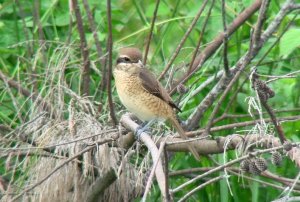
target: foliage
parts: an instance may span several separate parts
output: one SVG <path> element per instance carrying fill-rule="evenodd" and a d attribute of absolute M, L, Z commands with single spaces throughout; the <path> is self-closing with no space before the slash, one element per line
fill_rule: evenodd
<path fill-rule="evenodd" d="M 82 95 L 82 60 L 79 34 L 74 13 L 70 13 L 68 0 L 41 1 L 11 0 L 3 0 L 0 4 L 0 70 L 10 79 L 17 81 L 21 86 L 53 103 L 61 99 L 60 105 L 54 106 L 62 115 L 66 121 L 69 116 L 68 106 L 73 97 L 72 93 L 52 94 L 64 84 L 77 95 Z M 276 115 L 285 117 L 299 114 L 300 98 L 300 80 L 299 73 L 300 19 L 298 15 L 286 32 L 285 28 L 299 10 L 285 16 L 279 28 L 266 43 L 255 58 L 251 62 L 222 104 L 217 117 L 222 115 L 235 91 L 241 87 L 227 113 L 246 116 L 224 119 L 218 122 L 213 126 L 220 126 L 252 120 L 260 116 L 250 117 L 248 112 L 249 108 L 249 96 L 255 96 L 249 79 L 241 86 L 243 80 L 248 78 L 252 67 L 256 66 L 261 79 L 266 81 L 274 77 L 279 79 L 267 84 L 277 95 L 268 102 L 275 110 L 290 110 Z M 162 0 L 160 4 L 153 32 L 147 64 L 152 71 L 158 76 L 163 70 L 203 2 L 198 1 Z M 134 46 L 144 49 L 146 46 L 156 1 L 121 0 L 123 1 L 112 1 L 112 17 L 113 55 L 114 61 L 119 49 L 126 46 Z M 10 135 L 12 130 L 17 129 L 37 115 L 37 103 L 21 93 L 19 89 L 8 86 L 6 81 L 0 80 L 0 137 L 2 141 L 0 151 L 22 145 L 21 141 Z M 269 201 L 277 199 L 282 191 L 233 174 L 227 184 L 225 179 L 210 185 L 194 194 L 190 201 L 251 201 Z M 201 69 L 194 73 L 185 84 L 190 90 L 180 101 L 184 113 L 179 114 L 182 120 L 186 120 L 218 81 L 217 73 L 223 69 L 223 47 L 221 45 L 203 65 Z M 83 3 L 79 2 L 92 70 L 90 74 L 90 94 L 88 98 L 94 108 L 102 108 L 95 117 L 104 125 L 110 125 L 107 91 L 100 90 L 104 66 L 100 64 L 93 35 Z M 172 66 L 176 71 L 173 81 L 169 82 L 170 72 L 162 82 L 169 88 L 187 72 L 187 67 L 191 59 L 208 12 L 210 1 Z M 233 67 L 237 62 L 249 49 L 250 37 L 258 17 L 257 12 L 231 35 L 228 42 L 228 53 L 229 67 Z M 213 154 L 202 158 L 200 163 L 195 161 L 192 156 L 177 152 L 169 163 L 169 170 L 173 171 L 197 167 L 212 167 L 224 163 L 223 154 Z M 104 56 L 106 56 L 108 35 L 107 8 L 106 1 L 89 0 L 88 4 L 96 25 L 96 30 Z M 204 32 L 200 50 L 204 50 L 223 29 L 221 7 L 221 1 L 216 1 Z M 23 184 L 29 171 L 21 167 L 16 170 L 7 170 L 7 156 L 0 159 L 0 176 L 7 175 L 10 180 Z M 238 14 L 254 2 L 249 0 L 226 1 L 226 21 L 228 26 Z M 288 158 L 284 158 L 282 166 L 278 168 L 270 164 L 269 170 L 278 175 L 294 179 L 299 169 Z M 286 137 L 294 142 L 299 142 L 299 134 L 300 122 L 298 121 L 282 123 Z M 278 13 L 284 1 L 271 1 L 267 13 L 267 18 L 263 30 L 269 25 Z M 214 137 L 251 131 L 254 125 L 213 132 Z M 177 187 L 195 174 L 180 175 L 170 178 L 170 187 Z M 113 87 L 113 98 L 118 119 L 125 113 Z M 199 123 L 199 128 L 205 127 L 214 108 L 210 106 Z M 216 79 L 193 97 L 192 92 L 204 82 L 213 77 Z M 152 189 L 149 201 L 154 201 L 160 197 L 160 192 L 156 184 L 156 189 Z M 176 194 L 174 199 L 178 200 L 196 185 L 192 185 Z M 232 151 L 227 153 L 227 160 L 236 158 L 236 153 Z M 256 179 L 274 183 L 274 180 L 261 176 Z M 284 33 L 283 37 L 272 47 L 278 37 Z M 173 97 L 176 101 L 181 97 L 177 93 Z M 13 159 L 16 163 L 25 159 Z M 267 159 L 272 154 L 264 154 Z M 37 160 L 32 158 L 32 165 Z M 214 176 L 224 174 L 220 172 Z M 270 117 L 264 113 L 265 118 Z M 230 188 L 233 195 L 228 192 Z"/>

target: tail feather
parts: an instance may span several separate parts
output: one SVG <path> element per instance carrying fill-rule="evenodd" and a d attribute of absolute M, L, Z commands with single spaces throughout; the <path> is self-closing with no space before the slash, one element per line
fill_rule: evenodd
<path fill-rule="evenodd" d="M 182 139 L 187 140 L 188 138 L 185 133 L 185 132 L 182 127 L 176 119 L 177 118 L 174 118 L 170 119 L 170 120 L 174 126 L 177 130 L 177 131 L 181 137 Z M 190 151 L 199 162 L 200 160 L 200 156 L 193 145 L 188 145 L 188 147 Z"/>

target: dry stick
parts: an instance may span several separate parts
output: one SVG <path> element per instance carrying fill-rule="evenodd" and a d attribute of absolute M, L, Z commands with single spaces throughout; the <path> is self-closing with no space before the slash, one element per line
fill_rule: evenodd
<path fill-rule="evenodd" d="M 98 177 L 92 185 L 91 184 L 87 192 L 86 202 L 93 202 L 102 201 L 103 193 L 109 185 L 113 183 L 117 178 L 117 176 L 113 168 L 111 168 L 103 174 L 104 173 L 101 173 L 101 177 Z"/>
<path fill-rule="evenodd" d="M 222 170 L 227 167 L 239 162 L 248 158 L 252 156 L 256 156 L 261 154 L 273 151 L 278 150 L 283 148 L 283 146 L 277 146 L 279 147 L 275 147 L 258 151 L 253 152 L 238 158 L 228 162 L 211 170 L 204 173 L 184 183 L 176 188 L 172 190 L 172 193 L 175 193 L 179 191 L 183 188 L 198 180 L 215 172 Z"/>
<path fill-rule="evenodd" d="M 289 188 L 294 181 L 294 179 L 287 178 L 276 175 L 268 171 L 265 171 L 261 173 L 261 176 L 271 179 L 275 181 L 278 181 L 286 186 L 289 186 Z M 187 175 L 190 174 L 201 172 L 206 172 L 210 170 L 216 168 L 214 167 L 202 167 L 200 168 L 194 168 L 186 169 L 175 171 L 169 174 L 169 176 Z M 240 168 L 236 167 L 226 167 L 227 171 L 234 174 L 238 176 L 241 176 L 241 174 L 237 172 L 240 172 Z M 279 187 L 274 187 L 276 188 L 280 187 L 280 189 L 285 189 L 281 186 L 277 186 Z M 246 179 L 252 180 L 254 179 L 249 177 L 249 178 Z M 244 178 L 247 176 L 243 175 L 242 176 Z M 298 185 L 300 183 L 299 181 Z"/>
<path fill-rule="evenodd" d="M 169 168 L 168 155 L 166 147 L 164 147 L 164 163 L 165 183 L 166 181 L 165 186 L 165 190 L 166 200 L 167 202 L 172 201 L 173 201 L 172 198 L 171 194 L 170 196 L 169 185 Z"/>
<path fill-rule="evenodd" d="M 142 142 L 146 145 L 151 154 L 153 161 L 155 160 L 153 159 L 159 159 L 157 164 L 157 168 L 155 170 L 156 178 L 160 189 L 164 199 L 168 198 L 164 195 L 165 193 L 165 188 L 166 184 L 164 176 L 165 176 L 163 169 L 161 158 L 159 158 L 158 151 L 158 150 L 155 144 L 151 138 L 147 133 L 143 132 L 139 137 Z M 135 122 L 131 120 L 130 115 L 131 114 L 126 114 L 121 117 L 120 123 L 126 127 L 126 128 L 132 130 L 130 131 L 135 131 L 137 130 L 138 126 Z"/>
<path fill-rule="evenodd" d="M 228 59 L 228 55 L 227 51 L 228 47 L 228 37 L 226 21 L 226 15 L 225 4 L 225 0 L 222 0 L 222 19 L 224 32 L 223 47 L 223 63 L 226 76 L 229 76 L 230 72 L 229 70 Z"/>
<path fill-rule="evenodd" d="M 0 69 L 0 79 L 4 81 L 4 82 L 7 81 L 8 85 L 13 88 L 14 88 L 24 96 L 29 98 L 34 102 L 36 102 L 41 105 L 43 109 L 51 114 L 51 117 L 55 119 L 56 118 L 58 113 L 54 109 L 53 107 L 42 98 L 38 95 L 34 93 L 32 93 L 28 90 L 22 87 L 22 85 L 15 81 L 11 79 L 9 79 Z"/>
<path fill-rule="evenodd" d="M 178 202 L 182 202 L 185 201 L 196 192 L 201 189 L 208 185 L 218 181 L 226 177 L 222 175 L 217 177 L 216 177 L 205 182 L 193 189 L 185 195 L 180 199 L 179 198 Z"/>
<path fill-rule="evenodd" d="M 77 153 L 73 156 L 68 158 L 68 159 L 61 163 L 53 169 L 50 173 L 40 180 L 31 186 L 22 191 L 22 192 L 13 198 L 12 201 L 16 201 L 18 199 L 24 194 L 32 190 L 36 187 L 43 183 L 45 181 L 56 172 L 61 168 L 68 164 L 68 163 L 72 161 L 78 157 L 89 151 L 95 147 L 96 147 L 103 144 L 114 141 L 116 140 L 109 138 L 111 139 L 107 139 L 96 142 L 95 145 L 88 147 Z"/>
<path fill-rule="evenodd" d="M 87 14 L 89 25 L 89 27 L 93 35 L 94 40 L 96 48 L 98 60 L 96 62 L 97 65 L 99 70 L 102 69 L 102 73 L 101 86 L 106 83 L 106 57 L 103 57 L 103 53 L 99 38 L 97 32 L 97 30 L 95 22 L 93 17 L 88 3 L 87 0 L 82 0 L 83 4 Z M 101 93 L 100 97 L 102 96 L 103 90 L 104 87 L 101 87 L 96 89 L 98 90 L 101 88 Z M 100 63 L 99 61 L 100 59 Z"/>
<path fill-rule="evenodd" d="M 298 77 L 295 75 L 300 73 L 300 70 L 296 71 L 294 71 L 290 73 L 284 75 L 276 76 L 272 76 L 270 75 L 269 77 L 269 75 L 266 77 L 273 78 L 268 80 L 267 79 L 266 84 L 277 80 L 279 79 L 286 78 L 294 78 Z"/>
<path fill-rule="evenodd" d="M 102 70 L 102 72 L 105 66 L 105 57 L 103 57 L 103 53 L 99 38 L 97 32 L 97 30 L 95 22 L 93 17 L 88 3 L 87 0 L 82 0 L 83 2 L 84 7 L 86 11 L 90 27 L 91 32 L 92 32 L 96 48 L 97 52 L 98 60 L 96 61 L 99 61 L 100 59 Z M 100 70 L 100 67 L 99 68 Z"/>
<path fill-rule="evenodd" d="M 196 47 L 191 61 L 190 64 L 188 71 L 189 72 L 193 71 L 192 70 L 192 66 L 195 60 L 199 50 L 202 40 L 202 38 L 204 34 L 208 20 L 210 16 L 212 8 L 213 8 L 215 1 L 216 0 L 213 0 L 209 9 L 208 14 L 207 14 L 205 19 L 203 25 L 198 41 Z"/>
<path fill-rule="evenodd" d="M 79 31 L 80 41 L 80 46 L 81 52 L 83 59 L 82 78 L 82 95 L 89 96 L 90 92 L 90 68 L 89 51 L 87 46 L 87 42 L 85 36 L 82 19 L 80 12 L 80 9 L 77 0 L 72 0 L 72 3 L 73 5 L 76 18 L 78 33 Z"/>
<path fill-rule="evenodd" d="M 158 162 L 160 158 L 161 154 L 163 151 L 165 147 L 165 143 L 166 143 L 165 141 L 160 144 L 160 145 L 156 159 L 153 159 L 153 167 L 148 178 L 148 180 L 146 184 L 144 194 L 142 198 L 142 202 L 146 202 L 147 196 L 150 190 L 154 175 Z M 165 194 L 162 195 L 167 196 L 166 192 Z M 159 180 L 158 178 L 157 180 Z"/>
<path fill-rule="evenodd" d="M 157 0 L 156 3 L 155 9 L 154 11 L 152 20 L 149 34 L 146 47 L 144 57 L 143 64 L 146 65 L 147 59 L 148 54 L 151 40 L 153 35 L 153 31 L 155 23 L 157 17 L 158 7 L 159 9 L 160 0 Z"/>
<path fill-rule="evenodd" d="M 286 187 L 275 185 L 277 184 L 274 184 L 267 182 L 257 179 L 244 175 L 242 177 L 245 179 L 246 179 L 258 182 L 263 185 L 268 186 L 281 190 L 286 190 Z M 240 174 L 236 172 L 229 169 L 228 172 L 230 172 L 232 174 L 239 176 L 241 176 Z M 292 190 L 296 193 L 300 193 L 300 191 L 296 190 Z"/>
<path fill-rule="evenodd" d="M 223 115 L 215 119 L 214 120 L 214 124 L 227 118 L 233 119 L 236 118 L 249 118 L 252 116 L 249 114 L 226 114 L 226 111 Z M 281 113 L 292 112 L 296 112 L 300 111 L 300 108 L 293 108 L 295 109 L 279 110 L 272 110 L 276 113 Z M 259 115 L 259 113 L 258 112 L 254 112 L 253 115 Z M 266 114 L 268 112 L 262 112 L 262 114 Z"/>
<path fill-rule="evenodd" d="M 185 75 L 176 83 L 175 84 L 173 88 L 170 92 L 171 94 L 175 92 L 177 85 L 185 83 L 204 63 L 210 56 L 212 56 L 215 51 L 222 45 L 224 37 L 224 33 L 221 33 L 214 39 L 212 43 L 205 48 L 196 58 L 193 64 L 193 71 L 189 72 Z M 251 6 L 247 8 L 237 16 L 228 28 L 228 37 L 236 30 L 242 25 L 243 25 L 246 20 L 252 16 L 259 8 L 261 4 L 261 0 L 256 0 Z"/>
<path fill-rule="evenodd" d="M 208 1 L 209 0 L 205 0 L 200 8 L 198 12 L 194 18 L 191 24 L 182 38 L 175 51 L 171 57 L 165 68 L 158 78 L 160 80 L 167 72 L 170 68 L 172 64 L 176 58 L 185 42 L 191 32 L 195 26 L 203 11 Z"/>
<path fill-rule="evenodd" d="M 10 149 L 4 148 L 6 149 L 0 148 L 0 151 L 4 151 L 2 150 L 9 152 L 14 151 L 25 150 L 42 149 L 42 150 L 49 149 L 50 151 L 54 151 L 55 149 L 55 147 L 59 146 L 66 145 L 78 142 L 84 140 L 99 136 L 104 134 L 108 135 L 108 134 L 113 132 L 117 132 L 117 129 L 110 129 L 112 130 L 101 131 L 103 132 L 94 135 L 86 136 L 88 137 L 79 138 L 72 140 L 71 140 L 67 142 L 60 143 L 47 146 L 39 147 L 35 147 L 17 148 L 8 148 Z M 35 145 L 37 145 L 36 143 Z"/>
<path fill-rule="evenodd" d="M 291 193 L 295 188 L 296 185 L 300 178 L 300 172 L 299 172 L 295 179 L 294 180 L 294 181 L 291 187 L 286 196 L 289 197 Z"/>
<path fill-rule="evenodd" d="M 257 124 L 260 120 L 258 119 L 253 121 L 248 121 L 237 123 L 229 124 L 221 126 L 212 127 L 210 130 L 212 132 L 221 131 L 221 130 L 237 128 L 238 127 L 243 127 Z M 291 116 L 278 118 L 278 121 L 295 121 L 300 120 L 300 116 L 299 115 L 297 116 Z M 207 129 L 198 129 L 200 130 L 191 131 L 186 133 L 189 137 L 202 134 Z M 266 124 L 273 121 L 270 119 L 265 119 Z"/>
<path fill-rule="evenodd" d="M 252 51 L 256 51 L 256 49 L 260 49 L 261 45 L 260 46 L 261 40 L 261 36 L 263 25 L 266 19 L 266 14 L 270 1 L 271 0 L 263 0 L 262 5 L 260 9 L 258 18 L 257 23 L 255 27 L 254 32 L 251 39 L 250 50 L 250 52 Z"/>
<path fill-rule="evenodd" d="M 285 16 L 291 11 L 290 6 L 290 0 L 288 0 L 281 8 L 281 9 L 274 19 L 270 24 L 266 30 L 262 35 L 259 43 L 255 43 L 257 44 L 256 48 L 251 45 L 253 40 L 250 45 L 250 50 L 237 62 L 236 67 L 231 71 L 237 71 L 233 79 L 228 83 L 228 79 L 221 80 L 202 101 L 193 114 L 189 117 L 188 122 L 189 128 L 197 128 L 199 121 L 202 117 L 207 108 L 212 105 L 213 102 L 216 98 L 223 90 L 222 86 L 228 86 L 222 96 L 224 97 L 229 91 L 232 86 L 238 79 L 241 73 L 258 53 L 266 41 L 266 40 L 270 38 L 272 34 L 273 34 L 280 24 Z M 219 105 L 220 103 L 216 104 Z M 220 98 L 223 99 L 225 98 Z"/>
<path fill-rule="evenodd" d="M 276 116 L 271 107 L 267 104 L 267 100 L 265 100 L 260 97 L 260 100 L 263 106 L 266 110 L 270 116 L 271 119 L 273 124 L 274 124 L 276 130 L 278 134 L 280 140 L 282 144 L 286 141 L 287 141 L 287 140 L 284 133 L 281 125 L 277 120 Z M 258 93 L 259 95 L 261 94 L 259 93 Z"/>
<path fill-rule="evenodd" d="M 112 75 L 112 50 L 113 46 L 112 35 L 112 28 L 111 9 L 111 0 L 107 0 L 107 11 L 108 29 L 108 73 L 107 84 L 108 98 L 110 114 L 110 117 L 114 125 L 117 125 L 117 121 L 114 109 L 114 106 L 112 98 L 112 89 L 111 85 Z"/>

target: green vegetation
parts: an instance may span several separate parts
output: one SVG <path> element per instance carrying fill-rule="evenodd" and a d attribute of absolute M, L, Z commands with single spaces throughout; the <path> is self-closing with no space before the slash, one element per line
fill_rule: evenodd
<path fill-rule="evenodd" d="M 14 197 L 32 184 L 32 168 L 38 164 L 43 155 L 64 156 L 64 160 L 82 150 L 56 147 L 54 152 L 45 150 L 47 146 L 69 141 L 85 136 L 80 134 L 92 135 L 114 128 L 108 96 L 107 83 L 104 79 L 108 78 L 109 60 L 107 2 L 98 0 L 83 0 L 78 2 L 83 27 L 78 29 L 78 17 L 73 9 L 69 8 L 71 0 L 32 0 L 1 0 L 0 6 L 0 199 L 10 192 Z M 228 66 L 232 69 L 241 65 L 237 62 L 247 53 L 257 22 L 263 22 L 262 33 L 266 33 L 280 12 L 286 1 L 295 6 L 284 17 L 252 59 L 245 67 L 232 87 L 228 89 L 229 83 L 224 83 L 223 89 L 217 91 L 216 95 L 196 122 L 196 127 L 189 125 L 191 130 L 207 129 L 211 117 L 226 89 L 230 90 L 221 102 L 211 126 L 210 136 L 214 140 L 234 134 L 240 134 L 243 138 L 253 135 L 272 135 L 278 138 L 278 129 L 269 121 L 270 115 L 258 98 L 259 94 L 252 87 L 253 66 L 260 78 L 275 92 L 275 96 L 266 101 L 280 122 L 285 136 L 291 143 L 299 143 L 300 139 L 300 48 L 300 5 L 290 0 L 278 0 L 269 2 L 264 23 L 259 17 L 259 8 L 235 29 L 228 39 L 227 50 Z M 191 196 L 188 201 L 260 201 L 270 201 L 286 196 L 300 196 L 299 181 L 290 195 L 282 189 L 292 185 L 299 172 L 300 160 L 298 156 L 295 164 L 284 150 L 280 149 L 283 154 L 283 161 L 280 168 L 271 164 L 271 151 L 261 155 L 268 161 L 268 173 L 257 176 L 239 171 L 240 163 L 231 165 L 226 172 L 222 170 L 207 176 L 173 194 L 174 201 L 178 201 L 191 190 L 213 178 L 227 174 L 224 178 L 208 185 Z M 160 0 L 146 64 L 158 77 L 165 68 L 204 1 Z M 111 2 L 113 54 L 113 66 L 120 47 L 135 46 L 145 51 L 147 44 L 154 12 L 157 1 L 117 0 Z M 215 1 L 210 14 L 209 9 L 213 1 L 208 1 L 207 5 L 169 70 L 161 80 L 168 90 L 176 89 L 176 84 L 187 75 L 200 35 L 203 34 L 198 54 L 206 54 L 207 48 L 223 30 L 222 1 Z M 184 84 L 188 91 L 181 95 L 175 90 L 172 97 L 184 112 L 178 114 L 181 120 L 195 119 L 193 115 L 206 97 L 214 92 L 214 87 L 222 82 L 220 71 L 224 71 L 224 44 L 215 48 Z M 249 153 L 277 146 L 277 144 L 266 146 L 262 143 L 253 143 L 251 150 L 241 142 L 236 149 L 228 145 L 229 152 L 204 152 L 201 162 L 197 162 L 190 154 L 179 152 L 172 153 L 169 163 L 169 188 L 174 189 L 199 174 L 204 173 L 218 166 Z M 138 143 L 134 143 L 132 147 L 113 153 L 119 163 L 129 151 L 134 151 L 134 155 L 129 155 L 128 164 L 138 170 L 140 166 L 145 168 L 140 171 L 147 177 L 154 163 L 144 147 L 138 152 Z M 226 1 L 226 25 L 229 29 L 234 20 L 239 19 L 239 13 L 259 1 L 249 0 Z M 117 120 L 125 113 L 125 108 L 121 105 L 115 89 L 112 77 L 112 97 Z M 160 201 L 162 194 L 155 180 L 146 201 Z M 215 127 L 241 123 L 254 120 L 260 120 L 250 124 L 230 127 L 219 130 L 211 130 Z M 154 127 L 159 135 L 168 134 L 171 130 L 168 126 Z M 176 175 L 172 172 L 192 168 L 203 168 L 203 170 Z M 69 136 L 73 133 L 70 125 L 72 117 L 76 120 L 78 136 Z M 88 14 L 92 16 L 98 40 L 95 41 Z M 9 181 L 11 189 L 1 189 L 1 184 L 4 179 Z M 88 177 L 93 181 L 99 173 L 84 173 L 84 177 Z M 130 195 L 129 199 L 141 200 L 143 194 L 139 193 L 134 196 Z M 34 122 L 41 117 L 46 116 L 42 126 Z M 85 156 L 76 158 L 78 165 L 85 167 L 78 162 L 87 160 Z M 87 49 L 82 48 L 83 41 L 80 30 L 86 41 Z M 48 173 L 58 164 L 48 162 L 50 166 Z M 25 150 L 26 147 L 43 147 L 43 149 Z M 130 175 L 132 181 L 137 182 L 137 175 Z M 56 138 L 49 136 L 59 133 L 65 134 Z M 290 178 L 289 182 L 277 177 Z M 89 13 L 83 3 L 89 5 Z M 84 62 L 83 54 L 88 54 Z M 89 93 L 85 92 L 85 87 L 89 88 Z M 87 86 L 83 81 L 90 80 Z M 202 28 L 208 18 L 205 29 Z M 84 70 L 85 64 L 90 69 Z M 233 72 L 231 77 L 239 73 Z"/>

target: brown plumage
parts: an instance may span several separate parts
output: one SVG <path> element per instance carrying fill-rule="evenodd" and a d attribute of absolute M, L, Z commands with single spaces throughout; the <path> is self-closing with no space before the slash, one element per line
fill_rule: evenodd
<path fill-rule="evenodd" d="M 188 139 L 184 131 L 176 118 L 176 115 L 173 109 L 181 111 L 175 104 L 167 92 L 157 80 L 151 72 L 142 65 L 142 55 L 138 48 L 125 48 L 120 50 L 119 56 L 117 60 L 117 64 L 114 70 L 114 73 L 116 88 L 121 101 L 125 107 L 143 121 L 149 121 L 154 119 L 163 120 L 169 120 L 176 129 L 183 139 Z M 189 145 L 189 148 L 197 160 L 201 159 L 193 146 Z"/>

